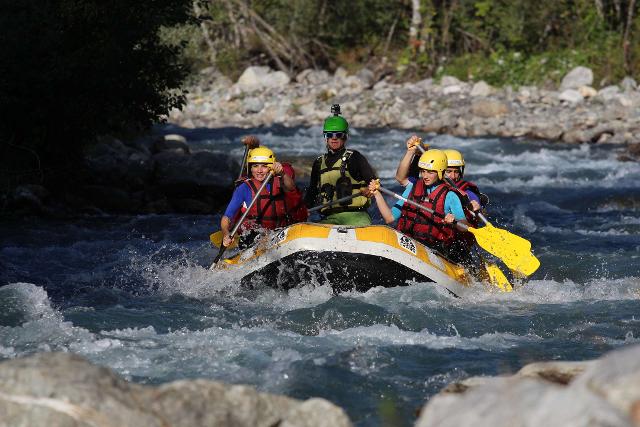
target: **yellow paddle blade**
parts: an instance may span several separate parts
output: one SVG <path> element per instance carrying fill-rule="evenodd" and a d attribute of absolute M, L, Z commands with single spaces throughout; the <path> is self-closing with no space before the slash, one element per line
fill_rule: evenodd
<path fill-rule="evenodd" d="M 502 260 L 509 269 L 514 270 L 528 276 L 534 273 L 540 267 L 540 262 L 531 252 L 531 243 L 527 240 L 521 237 L 511 233 L 506 230 L 494 227 L 487 223 L 484 228 L 475 228 L 469 227 L 468 231 L 474 235 L 479 246 Z"/>
<path fill-rule="evenodd" d="M 222 244 L 223 237 L 224 235 L 222 231 L 217 231 L 219 232 L 212 233 L 210 236 L 210 240 L 212 244 L 216 247 L 220 248 Z M 233 241 L 229 247 L 227 247 L 227 249 L 231 249 L 237 247 L 238 240 L 238 236 L 235 236 Z"/>
<path fill-rule="evenodd" d="M 510 292 L 514 289 L 511 284 L 508 280 L 504 274 L 497 265 L 493 264 L 485 264 L 486 274 L 487 272 L 489 283 L 494 286 L 495 286 L 504 292 Z"/>

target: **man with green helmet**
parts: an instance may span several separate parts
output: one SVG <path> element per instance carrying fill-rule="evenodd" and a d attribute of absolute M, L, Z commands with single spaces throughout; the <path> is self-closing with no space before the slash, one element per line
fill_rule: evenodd
<path fill-rule="evenodd" d="M 323 129 L 327 152 L 315 160 L 311 172 L 310 183 L 305 198 L 305 203 L 309 207 L 321 204 L 323 205 L 346 197 L 348 200 L 325 207 L 319 211 L 323 217 L 322 223 L 342 225 L 371 225 L 371 218 L 366 210 L 370 205 L 368 185 L 371 179 L 377 178 L 375 172 L 363 155 L 355 150 L 348 150 L 345 146 L 349 133 L 349 124 L 340 114 L 340 107 L 337 103 L 331 107 L 332 116 L 325 118 Z"/>

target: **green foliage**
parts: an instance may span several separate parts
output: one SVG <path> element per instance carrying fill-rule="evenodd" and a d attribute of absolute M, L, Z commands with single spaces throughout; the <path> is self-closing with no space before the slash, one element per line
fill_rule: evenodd
<path fill-rule="evenodd" d="M 4 138 L 12 143 L 2 146 L 2 173 L 9 176 L 21 168 L 39 167 L 48 178 L 77 167 L 83 146 L 101 134 L 124 132 L 149 126 L 171 108 L 181 106 L 185 99 L 177 89 L 185 76 L 185 70 L 178 59 L 178 47 L 161 43 L 158 34 L 161 26 L 174 26 L 187 20 L 189 0 L 117 0 L 106 2 L 98 0 L 16 1 L 2 0 L 0 48 L 0 73 L 2 80 L 0 87 L 0 129 Z M 16 153 L 30 153 L 22 156 Z"/>

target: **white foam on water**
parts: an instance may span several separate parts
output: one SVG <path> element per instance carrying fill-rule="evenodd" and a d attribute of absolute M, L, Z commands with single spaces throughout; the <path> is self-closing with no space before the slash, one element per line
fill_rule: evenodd
<path fill-rule="evenodd" d="M 532 280 L 509 293 L 497 292 L 490 292 L 474 293 L 467 298 L 461 299 L 460 303 L 474 305 L 480 302 L 484 303 L 515 304 L 525 303 L 544 304 L 563 304 L 580 301 L 619 300 L 640 300 L 640 278 L 634 277 L 626 277 L 617 279 L 595 278 L 583 284 L 574 282 L 568 279 L 561 282 L 550 280 Z"/>
<path fill-rule="evenodd" d="M 449 336 L 433 334 L 426 329 L 418 332 L 403 330 L 394 325 L 375 325 L 352 328 L 341 331 L 330 330 L 321 332 L 320 336 L 332 337 L 359 346 L 386 346 L 390 345 L 401 346 L 419 345 L 434 349 L 456 348 L 467 350 L 479 349 L 488 351 L 495 350 L 502 350 L 519 346 L 525 342 L 535 342 L 542 341 L 542 338 L 532 334 L 521 336 L 512 333 L 498 332 L 489 333 L 474 337 L 465 337 L 458 334 L 455 327 L 451 327 L 457 334 Z"/>
<path fill-rule="evenodd" d="M 85 329 L 76 327 L 70 322 L 64 321 L 63 315 L 58 311 L 52 308 L 47 294 L 41 287 L 27 283 L 14 283 L 0 288 L 0 296 L 7 297 L 15 303 L 23 315 L 24 323 L 16 327 L 0 326 L 0 344 L 2 355 L 6 357 L 17 357 L 37 351 L 68 351 L 72 345 L 85 342 L 95 342 L 94 335 Z"/>

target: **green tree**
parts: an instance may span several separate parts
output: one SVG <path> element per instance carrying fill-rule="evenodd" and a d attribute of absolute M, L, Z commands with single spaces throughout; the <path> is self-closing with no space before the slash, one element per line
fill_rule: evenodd
<path fill-rule="evenodd" d="M 179 49 L 161 44 L 158 35 L 160 27 L 175 25 L 188 19 L 190 0 L 115 0 L 107 2 L 98 0 L 0 0 L 0 57 L 0 125 L 2 144 L 1 163 L 3 186 L 41 179 L 68 179 L 68 173 L 76 170 L 84 146 L 103 134 L 115 134 L 146 128 L 173 107 L 180 107 L 185 100 L 178 89 L 187 72 L 179 61 Z"/>

